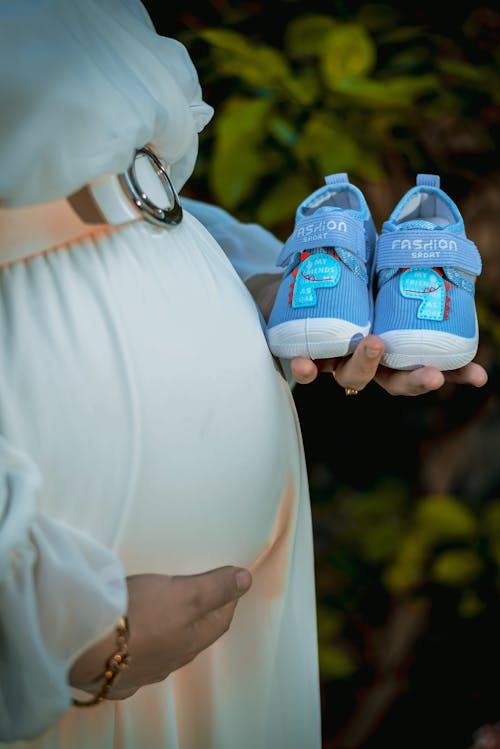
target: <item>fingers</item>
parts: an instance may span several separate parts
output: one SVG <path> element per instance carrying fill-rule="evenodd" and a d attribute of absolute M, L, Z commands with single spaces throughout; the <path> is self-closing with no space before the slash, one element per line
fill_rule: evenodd
<path fill-rule="evenodd" d="M 251 573 L 247 569 L 231 566 L 226 566 L 196 575 L 175 577 L 175 582 L 180 586 L 192 609 L 195 609 L 195 618 L 201 617 L 236 600 L 250 588 L 252 581 Z"/>
<path fill-rule="evenodd" d="M 180 667 L 190 662 L 201 652 L 212 644 L 228 631 L 239 599 L 249 588 L 251 584 L 251 576 L 248 570 L 231 567 L 224 567 L 198 575 L 186 577 L 183 580 L 192 580 L 195 584 L 191 604 L 194 605 L 194 616 L 188 626 L 191 633 L 190 640 L 190 645 L 184 652 L 175 667 Z"/>
<path fill-rule="evenodd" d="M 374 380 L 391 395 L 398 395 L 411 396 L 420 395 L 438 389 L 446 382 L 458 384 L 466 384 L 478 387 L 484 386 L 489 378 L 486 372 L 479 364 L 471 363 L 457 370 L 442 372 L 434 367 L 426 366 L 410 371 L 401 371 L 380 367 Z"/>
<path fill-rule="evenodd" d="M 446 372 L 445 377 L 446 381 L 458 384 L 467 384 L 476 387 L 482 387 L 487 383 L 488 379 L 487 373 L 483 367 L 476 363 L 471 363 L 461 368 L 456 370 Z"/>
<path fill-rule="evenodd" d="M 415 396 L 424 394 L 433 390 L 437 390 L 444 384 L 445 380 L 443 373 L 434 367 L 426 366 L 414 370 L 406 371 L 389 369 L 385 367 L 380 367 L 374 380 L 391 395 Z"/>
<path fill-rule="evenodd" d="M 291 373 L 294 380 L 299 384 L 308 384 L 317 378 L 318 369 L 313 360 L 306 357 L 296 357 L 291 362 Z"/>
<path fill-rule="evenodd" d="M 378 336 L 369 335 L 359 343 L 352 356 L 340 359 L 312 360 L 306 357 L 297 357 L 291 361 L 291 372 L 295 381 L 300 384 L 308 384 L 316 379 L 318 373 L 335 373 L 335 378 L 342 387 L 352 387 L 358 390 L 363 389 L 374 376 L 383 351 L 383 342 Z"/>
<path fill-rule="evenodd" d="M 195 625 L 197 648 L 199 652 L 208 647 L 228 631 L 233 618 L 237 603 L 237 601 L 232 601 L 224 606 L 208 613 L 197 621 Z"/>
<path fill-rule="evenodd" d="M 339 360 L 335 369 L 335 379 L 340 386 L 346 388 L 353 388 L 357 390 L 362 390 L 374 377 L 377 371 L 384 348 L 382 340 L 377 336 L 373 335 L 369 335 L 361 341 L 354 352 L 351 357 L 346 358 Z"/>
<path fill-rule="evenodd" d="M 378 336 L 370 335 L 361 341 L 351 356 L 339 359 L 312 360 L 306 357 L 297 357 L 291 361 L 291 374 L 298 384 L 308 384 L 316 379 L 319 373 L 334 373 L 336 382 L 342 387 L 361 390 L 373 379 L 391 395 L 416 396 L 438 389 L 446 382 L 482 387 L 488 382 L 488 376 L 484 368 L 476 363 L 471 363 L 457 370 L 442 372 L 434 367 L 424 366 L 408 371 L 390 369 L 379 365 L 383 350 L 383 342 Z"/>

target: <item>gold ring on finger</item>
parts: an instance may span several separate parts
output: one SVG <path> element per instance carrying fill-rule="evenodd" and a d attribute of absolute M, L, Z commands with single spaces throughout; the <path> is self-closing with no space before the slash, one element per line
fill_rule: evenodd
<path fill-rule="evenodd" d="M 359 390 L 356 389 L 351 387 L 344 387 L 344 389 L 346 396 L 355 395 L 359 393 Z M 340 384 L 337 379 L 336 376 L 336 370 L 333 370 L 332 374 L 337 384 Z"/>

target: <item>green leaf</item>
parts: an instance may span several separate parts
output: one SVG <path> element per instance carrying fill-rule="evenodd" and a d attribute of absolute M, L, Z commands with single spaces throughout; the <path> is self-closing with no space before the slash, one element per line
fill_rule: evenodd
<path fill-rule="evenodd" d="M 498 345 L 500 342 L 500 322 L 493 309 L 491 309 L 482 301 L 478 298 L 477 307 L 477 314 L 480 328 L 483 330 L 484 334 L 488 333 Z"/>
<path fill-rule="evenodd" d="M 481 525 L 482 531 L 487 540 L 490 553 L 497 565 L 500 565 L 500 500 L 491 500 L 485 508 L 483 514 L 481 521 Z"/>
<path fill-rule="evenodd" d="M 385 586 L 396 595 L 400 595 L 411 591 L 422 582 L 424 575 L 425 565 L 427 558 L 427 547 L 416 534 L 406 537 L 403 541 L 395 561 L 387 567 L 382 577 Z"/>
<path fill-rule="evenodd" d="M 415 516 L 415 521 L 418 531 L 429 546 L 453 540 L 467 540 L 475 537 L 478 530 L 477 520 L 470 510 L 462 503 L 453 497 L 444 495 L 430 495 L 421 500 L 416 509 Z"/>
<path fill-rule="evenodd" d="M 378 564 L 392 559 L 400 543 L 400 539 L 401 529 L 398 524 L 393 522 L 388 518 L 385 523 L 380 523 L 371 527 L 358 531 L 358 538 L 360 553 L 363 559 L 372 564 Z"/>
<path fill-rule="evenodd" d="M 319 647 L 319 667 L 322 677 L 333 679 L 343 679 L 348 677 L 355 673 L 357 669 L 356 661 L 346 647 L 329 645 L 329 646 L 324 645 Z"/>
<path fill-rule="evenodd" d="M 477 594 L 473 589 L 466 589 L 462 595 L 459 606 L 459 615 L 464 618 L 471 618 L 481 613 L 484 609 L 484 604 Z"/>
<path fill-rule="evenodd" d="M 336 637 L 340 636 L 345 625 L 345 617 L 342 612 L 336 610 L 322 605 L 317 605 L 317 624 L 318 638 L 322 643 Z"/>
<path fill-rule="evenodd" d="M 435 75 L 430 74 L 419 76 L 405 76 L 384 80 L 374 80 L 366 78 L 355 78 L 333 81 L 333 88 L 336 92 L 341 93 L 369 107 L 380 108 L 384 107 L 393 108 L 406 108 L 412 105 L 415 99 L 423 94 L 439 90 L 439 83 Z"/>
<path fill-rule="evenodd" d="M 266 171 L 267 165 L 260 155 L 260 148 L 266 134 L 266 126 L 272 102 L 265 99 L 256 100 L 235 97 L 227 99 L 223 109 L 219 113 L 215 128 L 215 143 L 209 176 L 210 186 L 220 203 L 228 209 L 234 209 L 247 197 L 251 194 L 256 182 Z"/>
<path fill-rule="evenodd" d="M 275 116 L 270 119 L 269 126 L 269 133 L 282 145 L 289 148 L 295 145 L 298 139 L 298 133 L 296 127 L 290 122 L 284 118 L 279 116 Z"/>
<path fill-rule="evenodd" d="M 338 81 L 364 76 L 371 72 L 376 62 L 376 47 L 371 37 L 362 25 L 352 23 L 335 26 L 324 38 L 321 62 L 322 71 L 326 84 L 333 89 Z"/>
<path fill-rule="evenodd" d="M 299 160 L 313 160 L 318 166 L 319 172 L 324 175 L 336 172 L 347 171 L 357 166 L 361 159 L 361 152 L 357 140 L 347 131 L 343 127 L 338 119 L 332 115 L 320 111 L 314 113 L 308 120 L 298 141 L 295 150 L 295 154 Z"/>
<path fill-rule="evenodd" d="M 393 558 L 400 546 L 403 517 L 402 510 L 404 499 L 398 486 L 387 484 L 374 491 L 353 496 L 348 498 L 340 510 L 350 522 L 350 531 L 353 545 L 360 557 L 371 564 L 379 564 Z"/>
<path fill-rule="evenodd" d="M 291 98 L 303 107 L 309 107 L 318 97 L 320 93 L 321 85 L 316 73 L 312 70 L 306 69 L 295 75 L 290 75 L 282 79 L 282 85 L 285 101 Z"/>
<path fill-rule="evenodd" d="M 197 36 L 202 39 L 208 42 L 212 47 L 237 56 L 237 57 L 250 56 L 253 49 L 246 36 L 234 31 L 225 29 L 207 28 L 198 32 Z"/>
<path fill-rule="evenodd" d="M 387 66 L 390 71 L 410 72 L 421 66 L 431 59 L 431 52 L 427 47 L 423 46 L 408 46 L 401 52 L 391 57 Z"/>
<path fill-rule="evenodd" d="M 459 83 L 484 92 L 490 96 L 493 102 L 500 102 L 500 79 L 497 68 L 484 66 L 474 66 L 465 62 L 456 60 L 443 60 L 438 63 L 439 70 L 446 75 L 456 79 L 452 82 L 455 86 Z"/>
<path fill-rule="evenodd" d="M 272 227 L 288 220 L 293 220 L 297 206 L 311 191 L 311 187 L 304 177 L 298 174 L 292 173 L 279 180 L 273 187 L 264 194 L 256 213 L 256 217 L 257 221 L 267 227 Z"/>
<path fill-rule="evenodd" d="M 483 512 L 481 524 L 485 534 L 489 537 L 500 541 L 500 500 L 491 500 L 486 506 Z"/>
<path fill-rule="evenodd" d="M 407 26 L 399 25 L 386 33 L 381 39 L 381 43 L 385 44 L 404 43 L 415 40 L 417 38 L 422 37 L 427 38 L 425 27 L 415 26 Z"/>
<path fill-rule="evenodd" d="M 198 34 L 213 47 L 214 63 L 219 74 L 235 77 L 252 86 L 260 88 L 274 90 L 283 86 L 302 101 L 304 97 L 307 102 L 310 97 L 308 92 L 304 92 L 301 85 L 295 81 L 286 58 L 280 51 L 264 44 L 253 44 L 243 35 L 233 31 L 218 29 L 205 29 Z"/>
<path fill-rule="evenodd" d="M 328 32 L 335 27 L 336 23 L 334 19 L 329 15 L 312 13 L 302 15 L 295 18 L 290 21 L 286 29 L 284 41 L 286 49 L 291 57 L 297 57 L 317 56 L 320 52 L 325 37 Z"/>
<path fill-rule="evenodd" d="M 434 581 L 444 585 L 460 587 L 470 584 L 478 577 L 482 566 L 479 557 L 472 550 L 450 550 L 441 553 L 435 560 L 431 569 L 431 577 Z"/>
<path fill-rule="evenodd" d="M 474 66 L 466 62 L 458 60 L 446 59 L 448 60 L 437 60 L 438 67 L 441 71 L 447 74 L 452 75 L 464 81 L 467 81 L 473 83 L 480 83 L 484 77 L 484 71 L 481 67 Z"/>

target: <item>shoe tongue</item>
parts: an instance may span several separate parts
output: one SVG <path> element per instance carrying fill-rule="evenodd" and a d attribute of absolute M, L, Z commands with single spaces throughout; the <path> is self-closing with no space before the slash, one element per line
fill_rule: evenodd
<path fill-rule="evenodd" d="M 311 215 L 316 217 L 323 214 L 330 213 L 333 211 L 338 212 L 342 209 L 329 205 L 322 205 L 315 209 L 313 213 Z"/>
<path fill-rule="evenodd" d="M 352 214 L 355 216 L 359 215 L 359 211 L 347 208 L 341 208 L 337 206 L 326 205 L 322 205 L 314 209 L 313 213 L 307 213 L 305 217 L 316 218 L 322 215 L 330 214 L 333 212 L 348 214 Z"/>
<path fill-rule="evenodd" d="M 419 229 L 433 230 L 441 227 L 431 222 L 420 219 L 415 220 L 407 221 L 396 225 L 396 230 Z"/>

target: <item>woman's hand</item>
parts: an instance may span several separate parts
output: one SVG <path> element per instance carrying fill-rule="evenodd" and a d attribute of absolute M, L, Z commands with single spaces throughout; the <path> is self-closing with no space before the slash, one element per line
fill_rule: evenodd
<path fill-rule="evenodd" d="M 291 373 L 297 384 L 308 384 L 314 381 L 319 373 L 324 372 L 334 374 L 335 379 L 341 387 L 362 390 L 372 379 L 390 394 L 410 396 L 423 394 L 439 388 L 446 382 L 471 385 L 479 388 L 487 383 L 488 376 L 483 367 L 476 363 L 471 363 L 457 370 L 443 372 L 433 367 L 427 366 L 408 371 L 392 370 L 379 364 L 384 348 L 382 339 L 374 335 L 368 335 L 359 344 L 351 356 L 338 359 L 312 360 L 305 357 L 297 357 L 291 361 Z"/>
<path fill-rule="evenodd" d="M 156 574 L 141 574 L 127 578 L 128 593 L 129 651 L 131 660 L 130 667 L 121 672 L 107 699 L 122 699 L 133 694 L 142 686 L 164 680 L 170 673 L 187 664 L 228 630 L 239 598 L 251 587 L 251 575 L 248 570 L 227 566 L 196 575 L 172 576 Z M 114 631 L 91 647 L 76 660 L 70 671 L 70 685 L 94 694 L 99 690 L 107 659 L 116 651 L 116 635 Z"/>

